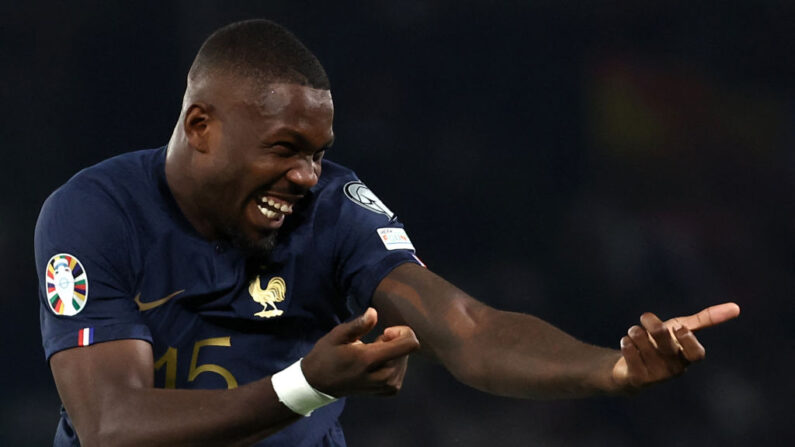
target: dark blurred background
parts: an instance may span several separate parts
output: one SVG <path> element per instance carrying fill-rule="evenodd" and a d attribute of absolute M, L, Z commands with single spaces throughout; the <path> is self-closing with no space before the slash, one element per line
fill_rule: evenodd
<path fill-rule="evenodd" d="M 575 2 L 406 1 L 290 2 L 1 2 L 0 7 L 0 76 L 4 200 L 0 201 L 0 268 L 8 285 L 0 295 L 1 340 L 6 366 L 0 369 L 0 446 L 48 445 L 57 422 L 59 402 L 41 347 L 32 241 L 34 224 L 43 199 L 78 170 L 118 153 L 166 144 L 178 114 L 186 72 L 199 45 L 214 28 L 242 18 L 268 17 L 289 27 L 315 52 L 330 74 L 335 102 L 337 142 L 328 157 L 350 166 L 401 217 L 427 265 L 481 300 L 505 309 L 534 313 L 586 341 L 613 347 L 644 310 L 669 318 L 726 300 L 738 301 L 744 311 L 740 319 L 699 334 L 709 358 L 680 378 L 633 397 L 541 402 L 492 397 L 463 387 L 439 366 L 415 357 L 401 395 L 391 399 L 351 399 L 343 419 L 350 446 L 616 445 L 620 446 L 793 445 L 795 338 L 793 294 L 795 283 L 795 216 L 792 190 L 795 167 L 795 6 L 787 1 L 659 2 L 601 1 Z"/>

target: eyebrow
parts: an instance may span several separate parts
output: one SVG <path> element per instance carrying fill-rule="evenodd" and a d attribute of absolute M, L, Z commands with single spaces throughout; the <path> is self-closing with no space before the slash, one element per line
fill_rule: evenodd
<path fill-rule="evenodd" d="M 283 128 L 278 131 L 283 132 L 287 134 L 295 140 L 299 142 L 302 146 L 307 147 L 313 146 L 308 139 L 302 134 L 292 129 L 288 128 Z M 317 150 L 325 150 L 331 147 L 334 143 L 336 139 L 336 135 L 332 135 L 331 139 Z"/>

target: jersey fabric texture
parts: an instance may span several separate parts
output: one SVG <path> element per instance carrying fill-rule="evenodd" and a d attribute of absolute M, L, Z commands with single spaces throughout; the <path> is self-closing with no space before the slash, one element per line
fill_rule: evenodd
<path fill-rule="evenodd" d="M 275 247 L 267 258 L 252 257 L 228 242 L 204 240 L 182 214 L 165 181 L 165 147 L 123 154 L 81 171 L 50 196 L 44 204 L 35 230 L 35 249 L 41 306 L 40 317 L 44 349 L 47 360 L 58 351 L 112 340 L 139 339 L 152 343 L 156 387 L 206 389 L 236 387 L 275 373 L 307 354 L 322 335 L 367 307 L 376 286 L 392 269 L 405 262 L 420 263 L 409 248 L 390 249 L 378 229 L 403 227 L 389 212 L 356 201 L 345 194 L 346 185 L 362 185 L 351 170 L 324 160 L 319 181 L 295 206 L 279 231 Z M 342 398 L 257 444 L 264 446 L 340 446 L 346 444 L 337 420 L 345 404 Z M 80 445 L 68 416 L 63 410 L 54 445 Z"/>

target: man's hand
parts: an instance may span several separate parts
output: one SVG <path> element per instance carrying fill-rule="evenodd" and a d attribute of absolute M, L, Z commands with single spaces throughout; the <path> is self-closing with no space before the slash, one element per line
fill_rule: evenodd
<path fill-rule="evenodd" d="M 336 397 L 359 394 L 394 395 L 400 390 L 407 367 L 408 354 L 419 349 L 419 343 L 413 331 L 407 326 L 388 327 L 373 343 L 365 344 L 360 339 L 372 330 L 377 322 L 377 314 L 374 308 L 369 308 L 363 315 L 349 322 L 338 325 L 318 341 L 315 346 L 302 362 L 303 371 L 308 383 L 318 390 Z"/>
<path fill-rule="evenodd" d="M 719 305 L 709 307 L 693 315 L 674 318 L 663 322 L 653 313 L 645 313 L 640 317 L 641 326 L 632 326 L 620 342 L 622 356 L 616 363 L 612 372 L 613 379 L 620 390 L 633 391 L 648 385 L 665 380 L 683 373 L 689 364 L 702 360 L 705 356 L 705 350 L 692 332 L 719 324 L 737 317 L 741 311 L 736 303 L 724 303 Z"/>

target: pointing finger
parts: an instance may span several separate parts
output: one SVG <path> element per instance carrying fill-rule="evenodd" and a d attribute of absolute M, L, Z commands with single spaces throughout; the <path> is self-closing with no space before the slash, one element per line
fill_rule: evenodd
<path fill-rule="evenodd" d="M 706 308 L 695 314 L 687 316 L 679 317 L 666 321 L 667 326 L 679 325 L 688 327 L 691 331 L 695 331 L 722 323 L 735 318 L 740 315 L 740 307 L 735 303 L 729 302 Z"/>
<path fill-rule="evenodd" d="M 391 340 L 378 343 L 365 344 L 362 348 L 366 350 L 370 359 L 371 369 L 377 369 L 384 363 L 389 361 L 409 354 L 419 349 L 419 343 L 413 331 L 409 330 L 398 337 Z"/>
<path fill-rule="evenodd" d="M 407 326 L 394 326 L 384 329 L 383 334 L 379 338 L 380 341 L 390 341 L 400 337 L 413 336 L 413 331 Z"/>

